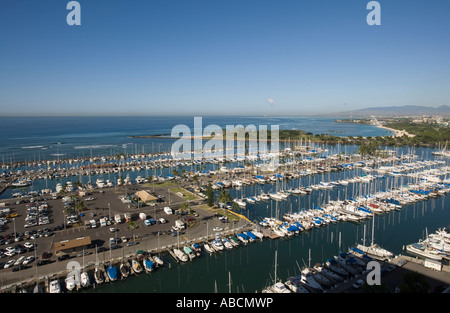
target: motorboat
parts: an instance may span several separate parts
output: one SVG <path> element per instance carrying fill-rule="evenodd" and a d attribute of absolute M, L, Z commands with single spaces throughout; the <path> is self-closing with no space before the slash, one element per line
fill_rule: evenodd
<path fill-rule="evenodd" d="M 76 281 L 75 274 L 71 273 L 73 274 L 69 274 L 65 279 L 65 284 L 66 288 L 68 291 L 72 291 L 76 286 Z"/>
<path fill-rule="evenodd" d="M 308 268 L 304 268 L 301 272 L 301 276 L 300 280 L 306 288 L 310 287 L 309 288 L 316 292 L 323 292 L 323 287 L 314 279 L 312 271 Z"/>
<path fill-rule="evenodd" d="M 155 263 L 159 266 L 165 265 L 164 264 L 164 262 L 159 256 L 153 255 L 153 259 Z"/>
<path fill-rule="evenodd" d="M 263 293 L 291 293 L 291 290 L 287 288 L 285 284 L 281 282 L 278 282 L 271 286 L 270 286 L 263 290 Z"/>
<path fill-rule="evenodd" d="M 252 233 L 257 237 L 261 239 L 264 237 L 263 233 L 255 229 L 251 231 L 253 232 Z"/>
<path fill-rule="evenodd" d="M 52 280 L 49 285 L 49 293 L 61 293 L 61 287 L 60 283 L 58 279 L 54 280 Z"/>
<path fill-rule="evenodd" d="M 131 271 L 128 262 L 124 261 L 120 264 L 119 268 L 121 275 L 121 276 L 125 278 L 128 277 Z"/>
<path fill-rule="evenodd" d="M 85 288 L 90 286 L 91 285 L 91 281 L 89 275 L 86 271 L 83 271 L 80 276 L 81 284 L 81 286 Z"/>
<path fill-rule="evenodd" d="M 212 244 L 213 249 L 217 250 L 215 251 L 220 251 L 224 250 L 224 246 L 220 238 L 218 237 L 216 237 L 216 239 L 212 241 L 211 246 Z"/>
<path fill-rule="evenodd" d="M 154 270 L 154 264 L 152 260 L 148 257 L 146 257 L 143 261 L 143 265 L 146 272 L 153 272 Z"/>
<path fill-rule="evenodd" d="M 15 181 L 12 183 L 11 184 L 12 187 L 17 188 L 21 188 L 26 187 L 31 185 L 30 181 L 23 179 L 21 180 Z"/>
<path fill-rule="evenodd" d="M 327 260 L 325 264 L 328 269 L 333 272 L 344 277 L 347 277 L 349 274 L 345 269 L 341 268 L 337 262 L 334 258 L 331 258 Z"/>
<path fill-rule="evenodd" d="M 341 282 L 344 279 L 336 273 L 330 270 L 319 265 L 315 265 L 314 269 L 328 279 L 330 282 L 335 283 Z"/>
<path fill-rule="evenodd" d="M 443 258 L 442 254 L 437 250 L 427 248 L 425 244 L 424 244 L 420 242 L 416 243 L 413 243 L 406 246 L 406 249 L 409 253 L 437 261 L 441 261 Z"/>
<path fill-rule="evenodd" d="M 141 273 L 143 270 L 143 268 L 141 264 L 137 259 L 133 259 L 132 262 L 132 268 L 133 272 L 135 272 L 137 274 Z"/>
<path fill-rule="evenodd" d="M 309 293 L 309 292 L 302 284 L 299 278 L 297 277 L 291 277 L 284 283 L 288 289 L 289 289 L 294 293 Z"/>
<path fill-rule="evenodd" d="M 189 246 L 186 246 L 183 248 L 185 255 L 186 253 L 191 260 L 195 258 L 196 256 L 194 252 Z"/>
<path fill-rule="evenodd" d="M 206 251 L 210 253 L 214 253 L 215 251 L 208 243 L 204 243 L 204 247 Z"/>
<path fill-rule="evenodd" d="M 225 248 L 229 250 L 233 249 L 234 246 L 232 244 L 228 238 L 223 238 L 222 241 Z"/>
<path fill-rule="evenodd" d="M 113 266 L 111 263 L 107 268 L 107 274 L 110 281 L 116 281 L 118 277 L 118 272 L 116 266 Z"/>
<path fill-rule="evenodd" d="M 191 247 L 195 252 L 197 256 L 200 256 L 201 250 L 201 246 L 197 243 L 193 243 L 191 246 Z"/>
<path fill-rule="evenodd" d="M 104 281 L 105 280 L 103 270 L 99 267 L 97 266 L 95 269 L 94 273 L 94 277 L 96 284 L 102 284 Z"/>

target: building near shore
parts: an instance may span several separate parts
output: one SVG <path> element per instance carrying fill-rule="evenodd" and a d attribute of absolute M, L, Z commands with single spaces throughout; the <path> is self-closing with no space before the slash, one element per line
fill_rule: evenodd
<path fill-rule="evenodd" d="M 54 251 L 55 255 L 68 253 L 79 252 L 84 250 L 82 249 L 87 249 L 91 244 L 91 240 L 90 236 L 85 236 L 87 237 L 81 237 L 69 240 L 64 240 L 59 242 L 55 242 L 54 245 Z"/>
<path fill-rule="evenodd" d="M 158 198 L 152 195 L 147 191 L 146 190 L 142 190 L 135 193 L 138 198 L 143 202 L 147 204 L 154 203 L 156 203 L 158 199 Z"/>

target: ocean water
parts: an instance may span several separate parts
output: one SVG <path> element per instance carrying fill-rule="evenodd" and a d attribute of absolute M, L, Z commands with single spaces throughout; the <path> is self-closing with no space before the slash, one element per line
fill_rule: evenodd
<path fill-rule="evenodd" d="M 178 124 L 187 125 L 193 132 L 194 122 L 194 117 L 186 116 L 174 116 L 86 117 L 0 117 L 0 132 L 2 136 L 0 148 L 0 164 L 22 161 L 38 161 L 65 158 L 75 158 L 107 155 L 146 153 L 169 151 L 174 140 L 152 138 L 132 138 L 132 136 L 170 134 L 173 128 Z M 239 117 L 207 116 L 202 118 L 203 130 L 207 125 L 214 124 L 224 128 L 228 125 L 258 126 L 266 124 L 270 130 L 270 125 L 278 125 L 280 129 L 293 129 L 302 130 L 316 134 L 326 133 L 338 136 L 374 136 L 390 134 L 390 132 L 370 125 L 363 125 L 343 123 L 335 123 L 333 118 L 291 117 Z"/>

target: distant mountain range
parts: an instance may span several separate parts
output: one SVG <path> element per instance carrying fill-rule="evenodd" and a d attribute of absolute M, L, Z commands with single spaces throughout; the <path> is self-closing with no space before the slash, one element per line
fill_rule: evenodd
<path fill-rule="evenodd" d="M 444 105 L 436 107 L 409 105 L 403 106 L 378 107 L 374 107 L 356 110 L 337 113 L 337 115 L 342 116 L 365 117 L 373 115 L 378 116 L 420 116 L 425 115 L 429 116 L 431 115 L 436 116 L 434 115 L 450 116 L 450 106 Z"/>

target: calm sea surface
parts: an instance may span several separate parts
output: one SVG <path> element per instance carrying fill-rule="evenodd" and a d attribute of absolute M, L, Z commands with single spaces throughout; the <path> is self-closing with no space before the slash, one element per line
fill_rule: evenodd
<path fill-rule="evenodd" d="M 172 264 L 149 274 L 139 275 L 84 291 L 104 293 L 119 292 L 195 293 L 228 292 L 230 276 L 232 292 L 261 292 L 274 278 L 275 250 L 278 255 L 277 277 L 284 279 L 299 273 L 304 265 L 322 262 L 358 243 L 362 243 L 366 226 L 366 244 L 371 240 L 372 218 L 359 224 L 349 222 L 333 224 L 311 230 L 288 239 L 265 240 L 213 255 L 204 254 L 199 258 L 185 264 L 175 264 L 169 255 L 165 258 Z M 140 153 L 146 153 L 168 151 L 172 142 L 164 139 L 132 139 L 132 135 L 146 135 L 169 134 L 175 125 L 184 124 L 193 129 L 194 117 L 23 117 L 11 118 L 2 117 L 0 121 L 2 139 L 0 147 L 0 164 L 23 160 L 34 161 L 61 158 Z M 449 201 L 446 195 L 438 198 L 405 206 L 402 210 L 376 216 L 374 222 L 375 242 L 397 254 L 402 252 L 403 246 L 424 237 L 427 228 L 430 233 L 438 228 L 450 225 Z M 241 213 L 256 222 L 264 217 L 275 216 L 281 217 L 284 213 L 323 204 L 329 201 L 377 191 L 389 186 L 409 183 L 407 178 L 386 177 L 364 185 L 351 184 L 337 187 L 329 191 L 315 190 L 306 196 L 292 196 L 286 201 L 279 202 L 269 201 L 258 204 L 249 204 Z M 386 135 L 386 131 L 372 126 L 334 123 L 333 118 L 203 117 L 203 128 L 211 123 L 224 127 L 228 125 L 279 125 L 281 129 L 300 129 L 314 134 L 327 133 L 345 136 L 371 136 Z M 360 169 L 312 176 L 290 181 L 281 186 L 273 184 L 230 189 L 232 197 L 255 195 L 262 191 L 266 192 L 339 179 L 363 174 Z M 57 182 L 65 182 L 61 180 L 34 181 L 30 189 L 54 188 Z M 350 152 L 357 150 L 356 146 L 334 146 L 329 148 L 329 153 Z M 414 149 L 414 153 L 422 160 L 433 158 L 429 149 Z M 170 173 L 166 172 L 130 173 L 130 177 L 160 174 L 165 175 Z M 12 194 L 7 190 L 0 198 L 8 198 Z M 409 148 L 398 149 L 398 153 L 409 153 Z M 103 177 L 115 181 L 112 177 Z M 67 179 L 81 179 L 77 177 Z"/>
<path fill-rule="evenodd" d="M 145 138 L 132 138 L 130 136 L 170 134 L 173 127 L 180 124 L 187 125 L 193 132 L 194 118 L 185 116 L 171 116 L 169 117 L 0 117 L 0 133 L 2 137 L 0 148 L 0 164 L 21 161 L 39 161 L 60 158 L 85 157 L 104 155 L 147 153 L 169 151 L 173 141 L 165 139 Z M 202 117 L 203 130 L 207 125 L 214 124 L 224 128 L 228 125 L 258 126 L 266 124 L 270 130 L 270 125 L 278 125 L 280 129 L 296 129 L 317 134 L 326 133 L 338 136 L 372 136 L 385 135 L 391 133 L 376 126 L 341 123 L 335 123 L 333 118 L 277 117 L 211 117 Z"/>

